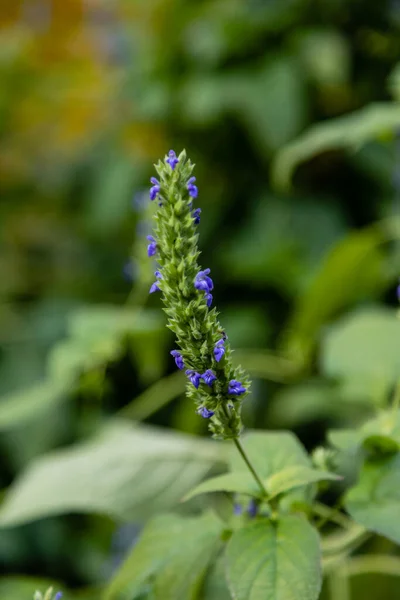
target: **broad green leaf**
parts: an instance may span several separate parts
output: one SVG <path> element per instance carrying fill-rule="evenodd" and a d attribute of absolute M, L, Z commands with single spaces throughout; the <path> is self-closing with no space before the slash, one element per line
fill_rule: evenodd
<path fill-rule="evenodd" d="M 260 489 L 253 477 L 249 474 L 244 473 L 230 473 L 209 479 L 201 483 L 188 493 L 183 500 L 188 500 L 200 494 L 221 491 L 230 492 L 234 492 L 247 495 L 256 496 L 260 496 Z"/>
<path fill-rule="evenodd" d="M 64 401 L 70 392 L 70 381 L 62 380 L 46 380 L 29 388 L 0 397 L 0 431 L 7 431 L 13 428 L 24 424 L 32 420 L 43 419 L 48 410 L 53 407 Z"/>
<path fill-rule="evenodd" d="M 257 472 L 262 479 L 265 479 L 287 467 L 298 466 L 311 466 L 310 460 L 305 450 L 298 440 L 295 435 L 289 432 L 269 432 L 253 431 L 246 434 L 242 439 L 242 443 L 247 453 Z M 232 472 L 243 473 L 248 473 L 248 468 L 236 448 L 232 446 L 230 457 L 230 467 Z"/>
<path fill-rule="evenodd" d="M 383 255 L 380 247 L 385 238 L 382 231 L 375 228 L 351 233 L 330 247 L 317 272 L 306 291 L 300 296 L 292 318 L 287 327 L 286 344 L 290 352 L 296 355 L 300 352 L 307 355 L 311 350 L 323 325 L 340 310 L 366 295 L 376 294 L 381 287 L 384 280 L 383 261 Z"/>
<path fill-rule="evenodd" d="M 145 519 L 157 511 L 172 507 L 190 489 L 202 479 L 211 466 L 221 458 L 222 446 L 209 440 L 204 440 L 189 436 L 146 427 L 135 427 L 121 420 L 108 425 L 92 440 L 42 457 L 32 462 L 8 490 L 0 510 L 0 526 L 13 526 L 47 516 L 75 512 L 107 514 L 119 519 L 140 520 Z"/>
<path fill-rule="evenodd" d="M 236 600 L 317 600 L 321 587 L 321 562 L 318 532 L 302 517 L 288 514 L 276 523 L 266 520 L 259 520 L 235 532 L 227 546 L 227 577 L 232 595 Z"/>
<path fill-rule="evenodd" d="M 321 481 L 328 481 L 326 480 L 336 481 L 342 478 L 333 473 L 317 470 L 303 465 L 299 465 L 288 467 L 268 478 L 266 482 L 266 488 L 270 498 L 272 498 L 295 488 L 304 486 Z"/>
<path fill-rule="evenodd" d="M 146 527 L 140 539 L 108 586 L 104 595 L 104 600 L 131 600 L 147 588 L 153 600 L 195 600 L 207 567 L 220 545 L 221 523 L 213 516 L 208 514 L 197 518 L 182 518 L 171 515 L 155 517 Z"/>
<path fill-rule="evenodd" d="M 303 447 L 295 436 L 289 432 L 269 432 L 253 431 L 243 437 L 242 443 L 250 459 L 261 479 L 265 482 L 270 477 L 286 468 L 291 467 L 300 466 L 311 467 L 311 462 L 309 457 Z M 289 507 L 294 502 L 312 498 L 313 492 L 311 486 L 301 490 L 294 490 L 281 500 L 281 508 Z M 233 473 L 248 473 L 248 468 L 236 448 L 232 448 L 230 459 L 230 468 Z"/>
<path fill-rule="evenodd" d="M 391 457 L 365 463 L 361 470 L 358 482 L 346 495 L 345 506 L 352 518 L 358 523 L 370 530 L 385 536 L 399 544 L 400 540 L 400 452 Z"/>
<path fill-rule="evenodd" d="M 95 368 L 116 359 L 125 348 L 124 341 L 129 340 L 134 354 L 145 377 L 150 379 L 160 375 L 160 367 L 162 360 L 163 344 L 159 342 L 164 338 L 165 328 L 161 316 L 150 310 L 140 311 L 125 307 L 108 305 L 100 305 L 76 309 L 68 318 L 68 329 L 69 337 L 59 343 L 53 348 L 48 361 L 48 374 L 51 379 L 56 379 L 68 377 L 77 377 L 82 371 Z"/>
<path fill-rule="evenodd" d="M 334 326 L 326 336 L 323 345 L 322 360 L 325 373 L 329 376 L 347 378 L 362 376 L 372 381 L 381 381 L 396 382 L 400 377 L 400 321 L 395 310 L 384 309 L 362 310 L 350 315 Z"/>
<path fill-rule="evenodd" d="M 325 151 L 337 149 L 357 150 L 367 142 L 378 138 L 387 133 L 392 134 L 395 129 L 400 126 L 400 107 L 394 103 L 376 103 L 350 114 L 315 125 L 296 139 L 285 146 L 277 155 L 272 168 L 272 180 L 277 189 L 289 189 L 291 185 L 291 179 L 297 167 L 302 163 Z"/>

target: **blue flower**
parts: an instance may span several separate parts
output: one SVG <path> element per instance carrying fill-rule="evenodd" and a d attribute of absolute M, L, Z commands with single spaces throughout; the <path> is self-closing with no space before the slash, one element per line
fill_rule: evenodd
<path fill-rule="evenodd" d="M 235 395 L 239 396 L 240 395 L 244 394 L 246 392 L 246 388 L 244 388 L 240 382 L 236 380 L 232 380 L 229 382 L 228 389 L 228 394 Z"/>
<path fill-rule="evenodd" d="M 400 286 L 399 284 L 396 291 L 397 293 L 397 297 L 400 303 Z"/>
<path fill-rule="evenodd" d="M 168 154 L 168 159 L 167 157 L 165 162 L 166 162 L 170 165 L 172 170 L 174 170 L 175 167 L 179 160 L 176 155 L 176 153 L 172 150 L 170 150 Z"/>
<path fill-rule="evenodd" d="M 213 287 L 213 282 L 211 278 L 207 276 L 210 272 L 210 269 L 206 269 L 203 271 L 199 271 L 199 272 L 196 276 L 194 284 L 196 289 L 205 291 L 206 293 L 211 292 L 214 286 Z"/>
<path fill-rule="evenodd" d="M 156 245 L 156 241 L 154 237 L 150 235 L 148 235 L 147 238 L 148 241 L 150 241 L 150 243 L 147 248 L 147 253 L 149 257 L 150 257 L 156 254 L 157 247 Z"/>
<path fill-rule="evenodd" d="M 217 378 L 216 376 L 211 369 L 208 369 L 202 376 L 203 379 L 206 384 L 211 387 L 213 383 Z"/>
<path fill-rule="evenodd" d="M 150 200 L 154 200 L 159 192 L 161 188 L 160 183 L 155 177 L 152 177 L 151 176 L 150 181 L 153 185 L 150 189 Z"/>
<path fill-rule="evenodd" d="M 201 208 L 198 208 L 193 211 L 192 216 L 194 220 L 194 224 L 197 225 L 201 222 L 200 221 Z"/>
<path fill-rule="evenodd" d="M 193 370 L 186 370 L 185 372 L 188 376 L 191 382 L 194 386 L 197 390 L 198 389 L 202 375 L 197 372 Z"/>
<path fill-rule="evenodd" d="M 184 364 L 182 356 L 179 351 L 175 350 L 172 350 L 170 353 L 174 358 L 177 367 L 182 370 L 184 369 Z"/>
<path fill-rule="evenodd" d="M 206 293 L 205 296 L 207 306 L 210 307 L 212 303 L 213 297 L 211 293 Z"/>
<path fill-rule="evenodd" d="M 187 187 L 189 194 L 192 198 L 196 198 L 198 195 L 198 189 L 196 185 L 194 185 L 195 180 L 196 182 L 196 177 L 190 177 L 187 183 Z"/>
<path fill-rule="evenodd" d="M 54 599 L 55 600 L 61 600 L 61 599 L 63 595 L 61 591 L 58 591 L 55 596 Z"/>
<path fill-rule="evenodd" d="M 219 362 L 225 353 L 225 349 L 224 344 L 225 341 L 222 337 L 215 345 L 213 353 L 216 361 Z"/>
<path fill-rule="evenodd" d="M 250 517 L 253 518 L 258 515 L 257 514 L 258 510 L 258 506 L 254 499 L 251 499 L 247 508 L 247 512 Z"/>
<path fill-rule="evenodd" d="M 160 290 L 159 286 L 157 281 L 151 285 L 149 292 L 150 294 Z M 155 271 L 155 273 L 154 273 L 157 279 L 162 279 L 162 276 L 160 272 L 159 271 Z"/>
<path fill-rule="evenodd" d="M 209 418 L 213 416 L 215 414 L 214 411 L 210 410 L 203 406 L 204 407 L 200 407 L 196 412 L 204 418 Z"/>

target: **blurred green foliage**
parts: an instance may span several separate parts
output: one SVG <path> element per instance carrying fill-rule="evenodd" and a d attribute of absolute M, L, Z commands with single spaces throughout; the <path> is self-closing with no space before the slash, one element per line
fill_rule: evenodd
<path fill-rule="evenodd" d="M 256 380 L 243 418 L 249 426 L 294 429 L 309 450 L 323 441 L 327 428 L 357 426 L 386 403 L 394 380 L 399 377 L 395 282 L 399 274 L 400 130 L 400 4 L 396 1 L 302 0 L 118 0 L 112 4 L 103 0 L 17 0 L 0 6 L 0 453 L 0 482 L 5 500 L 0 510 L 1 599 L 21 600 L 51 585 L 65 590 L 65 600 L 101 598 L 100 586 L 112 574 L 138 532 L 121 522 L 139 523 L 166 507 L 177 507 L 177 500 L 211 468 L 217 471 L 226 451 L 207 440 L 191 439 L 182 433 L 204 434 L 204 425 L 184 400 L 184 379 L 167 357 L 172 344 L 157 299 L 146 297 L 151 268 L 144 251 L 150 209 L 143 208 L 152 163 L 171 148 L 186 148 L 196 163 L 200 193 L 202 264 L 213 269 L 216 302 L 238 359 Z M 351 580 L 353 598 L 397 598 L 400 567 L 389 564 L 384 577 L 355 562 Z M 327 579 L 322 597 L 340 600 L 340 582 Z M 205 583 L 211 597 L 224 598 L 211 574 Z M 387 550 L 386 541 L 376 540 L 377 551 Z M 195 512 L 195 503 L 177 509 Z"/>

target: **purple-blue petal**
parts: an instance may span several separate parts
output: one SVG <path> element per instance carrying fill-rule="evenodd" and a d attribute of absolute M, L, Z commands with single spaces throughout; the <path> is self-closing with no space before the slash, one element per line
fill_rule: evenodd
<path fill-rule="evenodd" d="M 150 294 L 156 292 L 156 291 L 160 291 L 160 289 L 157 282 L 154 282 L 151 286 L 149 292 Z"/>
<path fill-rule="evenodd" d="M 210 307 L 212 303 L 213 299 L 213 297 L 211 293 L 206 293 L 205 296 L 207 306 Z"/>
<path fill-rule="evenodd" d="M 213 383 L 217 378 L 213 371 L 210 369 L 208 369 L 202 376 L 202 378 L 207 385 L 211 387 Z"/>
<path fill-rule="evenodd" d="M 200 407 L 197 412 L 204 418 L 209 418 L 213 416 L 215 414 L 214 411 L 210 410 L 205 407 Z"/>
<path fill-rule="evenodd" d="M 172 170 L 174 170 L 175 167 L 179 160 L 176 155 L 176 153 L 172 150 L 170 150 L 166 159 L 166 162 L 170 165 Z"/>

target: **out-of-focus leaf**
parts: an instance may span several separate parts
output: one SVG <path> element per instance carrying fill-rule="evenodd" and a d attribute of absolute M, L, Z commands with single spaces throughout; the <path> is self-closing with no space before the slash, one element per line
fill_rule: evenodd
<path fill-rule="evenodd" d="M 382 380 L 393 383 L 400 379 L 400 322 L 396 311 L 388 309 L 375 309 L 359 311 L 348 316 L 332 327 L 323 340 L 322 355 L 322 363 L 324 371 L 329 377 L 346 378 L 357 377 L 361 376 L 369 380 Z"/>
<path fill-rule="evenodd" d="M 276 524 L 265 520 L 260 520 L 234 532 L 227 546 L 227 577 L 232 595 L 236 600 L 316 600 L 320 592 L 322 580 L 320 565 L 320 556 L 319 537 L 316 530 L 302 517 L 290 515 L 282 517 Z"/>
<path fill-rule="evenodd" d="M 385 281 L 385 276 L 383 268 L 383 255 L 379 247 L 385 239 L 381 230 L 375 228 L 352 233 L 334 245 L 328 252 L 320 267 L 318 272 L 305 292 L 300 296 L 292 318 L 287 327 L 286 343 L 290 352 L 296 355 L 306 356 L 314 344 L 321 326 L 339 310 L 358 299 L 369 295 L 378 293 Z"/>
<path fill-rule="evenodd" d="M 163 344 L 159 344 L 165 337 L 165 329 L 161 313 L 150 311 L 141 311 L 125 307 L 104 305 L 81 308 L 71 314 L 68 329 L 69 337 L 55 346 L 50 355 L 48 363 L 49 376 L 56 379 L 67 376 L 78 376 L 84 369 L 90 369 L 116 359 L 124 346 L 124 342 L 130 340 L 133 352 L 137 355 L 145 369 L 145 376 L 158 374 L 163 361 L 162 354 Z"/>
<path fill-rule="evenodd" d="M 396 543 L 400 543 L 400 452 L 394 456 L 367 463 L 362 468 L 357 484 L 346 494 L 345 507 L 354 520 L 368 529 L 387 537 Z"/>
<path fill-rule="evenodd" d="M 304 125 L 305 117 L 305 86 L 297 61 L 291 56 L 277 55 L 268 59 L 257 68 L 253 68 L 251 72 L 239 70 L 217 77 L 202 75 L 188 81 L 182 90 L 181 105 L 182 116 L 187 119 L 200 125 L 216 121 L 224 113 L 234 113 L 251 133 L 258 150 L 263 157 L 275 150 L 298 134 Z"/>
<path fill-rule="evenodd" d="M 28 388 L 2 397 L 0 399 L 0 431 L 6 431 L 30 421 L 33 419 L 40 419 L 45 417 L 47 411 L 66 399 L 70 391 L 70 382 L 66 380 L 46 380 Z"/>
<path fill-rule="evenodd" d="M 296 47 L 300 57 L 310 77 L 319 85 L 336 85 L 346 83 L 350 74 L 350 50 L 348 42 L 344 36 L 340 34 L 337 30 L 325 28 L 317 28 L 302 30 L 296 36 Z"/>
<path fill-rule="evenodd" d="M 145 591 L 155 600 L 195 600 L 206 569 L 219 544 L 219 534 L 221 530 L 221 523 L 213 516 L 208 514 L 201 517 L 188 519 L 170 515 L 156 517 L 147 525 L 139 541 L 109 584 L 104 595 L 104 600 L 130 600 L 137 597 Z"/>
<path fill-rule="evenodd" d="M 199 596 L 205 600 L 231 600 L 231 595 L 228 588 L 225 573 L 225 557 L 222 553 L 214 563 L 207 574 L 204 582 L 203 595 Z"/>
<path fill-rule="evenodd" d="M 255 282 L 269 282 L 286 293 L 301 289 L 308 281 L 311 273 L 318 267 L 320 259 L 343 233 L 344 225 L 341 214 L 335 209 L 329 208 L 309 199 L 303 199 L 292 206 L 287 199 L 264 195 L 258 202 L 244 227 L 234 237 L 221 256 L 224 268 L 229 272 L 229 276 L 254 285 Z"/>
<path fill-rule="evenodd" d="M 209 440 L 202 440 L 190 436 L 174 434 L 155 429 L 134 427 L 121 420 L 105 428 L 91 441 L 37 459 L 24 471 L 8 491 L 0 510 L 0 526 L 13 526 L 47 516 L 75 512 L 86 512 L 107 514 L 119 519 L 145 519 L 154 512 L 171 507 L 206 474 L 212 465 L 221 460 L 224 447 Z"/>
<path fill-rule="evenodd" d="M 400 127 L 400 108 L 397 104 L 385 103 L 376 103 L 351 114 L 331 120 L 326 123 L 320 123 L 314 126 L 278 152 L 272 168 L 272 177 L 274 185 L 277 189 L 287 190 L 290 186 L 293 174 L 298 166 L 302 163 L 325 151 L 341 148 L 355 151 L 367 142 L 388 134 L 393 135 L 393 131 Z"/>

